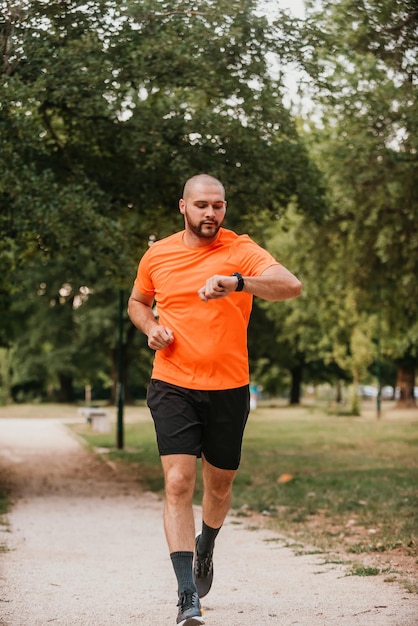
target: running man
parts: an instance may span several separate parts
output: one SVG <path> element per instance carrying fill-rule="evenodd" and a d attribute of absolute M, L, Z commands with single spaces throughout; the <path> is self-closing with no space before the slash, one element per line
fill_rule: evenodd
<path fill-rule="evenodd" d="M 129 316 L 134 325 L 147 335 L 149 348 L 156 350 L 147 400 L 153 419 L 165 480 L 164 528 L 178 589 L 178 626 L 195 626 L 204 624 L 199 600 L 210 591 L 213 578 L 213 555 L 215 540 L 229 511 L 233 483 L 240 461 L 243 435 L 249 412 L 249 371 L 247 345 L 247 329 L 254 296 L 271 301 L 279 301 L 300 296 L 301 281 L 246 235 L 240 235 L 222 227 L 226 211 L 225 189 L 220 181 L 206 174 L 198 174 L 186 182 L 178 207 L 184 218 L 185 229 L 154 243 L 141 258 L 128 307 Z M 192 504 L 197 470 L 197 458 L 201 458 L 204 489 L 202 504 L 202 528 L 196 539 Z"/>

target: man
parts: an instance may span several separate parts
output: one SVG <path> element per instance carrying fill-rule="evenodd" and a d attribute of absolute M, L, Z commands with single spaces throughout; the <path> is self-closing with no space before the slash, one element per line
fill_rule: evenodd
<path fill-rule="evenodd" d="M 205 173 L 191 177 L 186 183 L 179 208 L 184 217 L 185 229 L 153 244 L 140 261 L 128 308 L 130 318 L 134 325 L 148 336 L 148 346 L 156 351 L 147 400 L 153 418 L 165 480 L 164 526 L 169 550 L 178 585 L 178 625 L 193 626 L 204 623 L 199 598 L 208 594 L 213 578 L 213 552 L 215 540 L 230 507 L 232 485 L 240 462 L 242 438 L 249 411 L 249 379 L 247 345 L 247 329 L 254 295 L 273 302 L 299 296 L 301 289 L 300 281 L 246 235 L 240 236 L 222 227 L 226 211 L 225 190 L 220 181 Z M 202 459 L 204 491 L 202 505 L 202 529 L 196 540 L 192 505 L 198 456 Z M 157 306 L 158 318 L 153 313 L 154 300 Z"/>

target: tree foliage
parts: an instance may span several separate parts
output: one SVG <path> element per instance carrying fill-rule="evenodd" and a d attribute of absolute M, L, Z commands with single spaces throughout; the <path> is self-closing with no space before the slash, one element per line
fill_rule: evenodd
<path fill-rule="evenodd" d="M 0 283 L 2 323 L 1 344 L 18 341 L 14 358 L 21 380 L 46 369 L 62 380 L 74 377 L 90 379 L 102 374 L 91 356 L 114 352 L 118 289 L 131 287 L 139 255 L 145 250 L 150 236 L 161 237 L 182 226 L 176 207 L 185 178 L 202 170 L 223 179 L 229 195 L 228 225 L 240 228 L 246 215 L 261 209 L 273 217 L 284 213 L 291 198 L 296 202 L 297 210 L 319 218 L 323 206 L 317 176 L 288 111 L 283 106 L 281 81 L 272 77 L 266 60 L 268 51 L 273 48 L 280 54 L 272 26 L 256 12 L 254 0 L 207 0 L 198 4 L 189 0 L 143 0 L 74 1 L 10 0 L 1 2 L 0 46 L 2 51 L 0 122 L 1 138 L 0 164 L 3 173 L 0 185 L 1 210 Z M 104 315 L 115 323 L 105 324 Z M 27 369 L 18 366 L 24 358 Z"/>
<path fill-rule="evenodd" d="M 396 363 L 403 402 L 413 404 L 414 373 L 418 360 L 417 211 L 418 116 L 416 103 L 418 19 L 415 0 L 308 0 L 305 21 L 278 10 L 276 22 L 262 17 L 254 0 L 157 0 L 57 1 L 1 0 L 0 193 L 0 344 L 10 348 L 2 357 L 1 378 L 17 388 L 61 388 L 61 397 L 70 399 L 73 384 L 114 385 L 117 355 L 118 291 L 130 289 L 138 260 L 152 237 L 160 238 L 183 226 L 176 207 L 186 178 L 203 170 L 223 179 L 228 196 L 227 226 L 249 233 L 303 280 L 303 297 L 283 304 L 256 303 L 250 338 L 252 372 L 274 393 L 287 380 L 291 385 L 291 401 L 297 401 L 301 382 L 360 381 L 381 361 Z M 285 66 L 296 61 L 306 74 L 300 90 L 311 98 L 311 112 L 302 115 L 297 126 L 283 103 Z M 151 356 L 144 337 L 124 320 L 125 369 L 142 384 L 148 379 Z"/>
<path fill-rule="evenodd" d="M 304 44 L 298 51 L 301 62 L 311 78 L 311 95 L 317 107 L 306 138 L 311 143 L 311 153 L 324 174 L 331 210 L 321 230 L 322 246 L 316 253 L 319 262 L 326 258 L 330 279 L 323 283 L 327 293 L 325 302 L 335 299 L 334 291 L 338 289 L 337 305 L 355 334 L 347 337 L 347 352 L 355 362 L 354 351 L 360 335 L 368 338 L 369 350 L 379 338 L 384 353 L 398 363 L 400 376 L 405 369 L 411 372 L 408 387 L 399 384 L 406 403 L 413 402 L 413 371 L 418 359 L 418 294 L 417 275 L 418 230 L 417 223 L 418 193 L 415 181 L 418 175 L 418 114 L 416 95 L 418 76 L 417 42 L 418 38 L 418 14 L 415 2 L 388 0 L 380 2 L 370 0 L 329 2 L 325 0 L 321 3 L 307 2 L 308 18 L 302 27 Z"/>

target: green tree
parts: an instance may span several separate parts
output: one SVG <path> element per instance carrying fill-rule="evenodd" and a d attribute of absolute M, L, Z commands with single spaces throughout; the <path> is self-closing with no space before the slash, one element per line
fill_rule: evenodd
<path fill-rule="evenodd" d="M 304 46 L 299 47 L 300 60 L 311 79 L 311 97 L 317 105 L 309 134 L 312 154 L 324 174 L 332 210 L 324 223 L 325 239 L 329 247 L 330 271 L 339 278 L 343 275 L 348 308 L 343 307 L 348 325 L 356 329 L 356 342 L 348 340 L 349 352 L 355 360 L 353 351 L 360 335 L 367 337 L 365 326 L 374 326 L 374 339 L 380 339 L 383 353 L 397 364 L 401 402 L 406 406 L 416 404 L 413 395 L 414 371 L 418 361 L 418 285 L 416 279 L 418 268 L 418 190 L 416 182 L 418 175 L 418 112 L 416 94 L 418 75 L 417 51 L 418 33 L 417 7 L 414 1 L 341 0 L 334 2 L 323 0 L 320 5 L 307 1 L 308 17 L 300 32 Z"/>
<path fill-rule="evenodd" d="M 48 382 L 52 373 L 70 388 L 77 372 L 83 372 L 93 353 L 106 364 L 105 349 L 115 354 L 116 331 L 99 340 L 99 329 L 106 333 L 103 315 L 109 309 L 92 310 L 116 299 L 119 288 L 130 289 L 139 257 L 146 248 L 150 235 L 161 237 L 182 225 L 176 209 L 182 182 L 190 175 L 203 170 L 223 178 L 229 194 L 228 225 L 240 228 L 246 214 L 263 209 L 272 217 L 285 213 L 289 200 L 294 197 L 298 210 L 317 217 L 322 210 L 321 194 L 317 190 L 317 176 L 282 100 L 282 81 L 272 77 L 266 58 L 270 49 L 280 53 L 273 26 L 257 14 L 254 0 L 208 0 L 197 5 L 189 0 L 146 0 L 140 3 L 129 0 L 75 2 L 11 0 L 1 2 L 0 45 L 3 55 L 1 79 L 0 130 L 2 138 L 0 196 L 0 250 L 1 342 L 6 345 L 29 332 L 31 342 L 20 340 L 14 356 L 16 372 L 28 355 L 24 346 L 31 345 Z M 75 308 L 81 289 L 87 289 L 87 297 Z M 88 336 L 82 329 L 90 323 Z M 66 288 L 68 297 L 59 294 Z"/>
<path fill-rule="evenodd" d="M 341 381 L 351 380 L 355 376 L 350 366 L 348 347 L 350 334 L 355 329 L 355 325 L 348 326 L 345 314 L 341 316 L 344 294 L 340 281 L 335 276 L 336 266 L 332 267 L 332 257 L 327 258 L 328 247 L 323 237 L 324 225 L 304 216 L 298 215 L 291 206 L 288 213 L 275 223 L 265 227 L 266 245 L 278 259 L 295 272 L 302 282 L 302 295 L 297 299 L 280 303 L 262 302 L 257 305 L 262 308 L 270 323 L 267 333 L 260 342 L 257 336 L 254 347 L 250 337 L 251 354 L 262 360 L 258 367 L 263 366 L 262 375 L 275 364 L 288 371 L 289 387 L 289 400 L 291 404 L 299 404 L 302 392 L 302 383 L 316 384 L 326 382 L 335 384 L 338 393 Z"/>

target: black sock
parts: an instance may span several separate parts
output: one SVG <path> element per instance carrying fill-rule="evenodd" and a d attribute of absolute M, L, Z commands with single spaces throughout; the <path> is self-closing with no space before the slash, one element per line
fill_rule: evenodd
<path fill-rule="evenodd" d="M 221 527 L 216 529 L 209 527 L 203 520 L 202 525 L 202 531 L 198 542 L 197 551 L 200 556 L 212 553 L 214 548 L 215 540 L 219 532 Z"/>
<path fill-rule="evenodd" d="M 195 585 L 193 579 L 192 568 L 194 553 L 186 551 L 178 551 L 170 554 L 174 570 L 178 584 L 178 594 L 180 594 L 187 589 L 196 591 Z"/>

